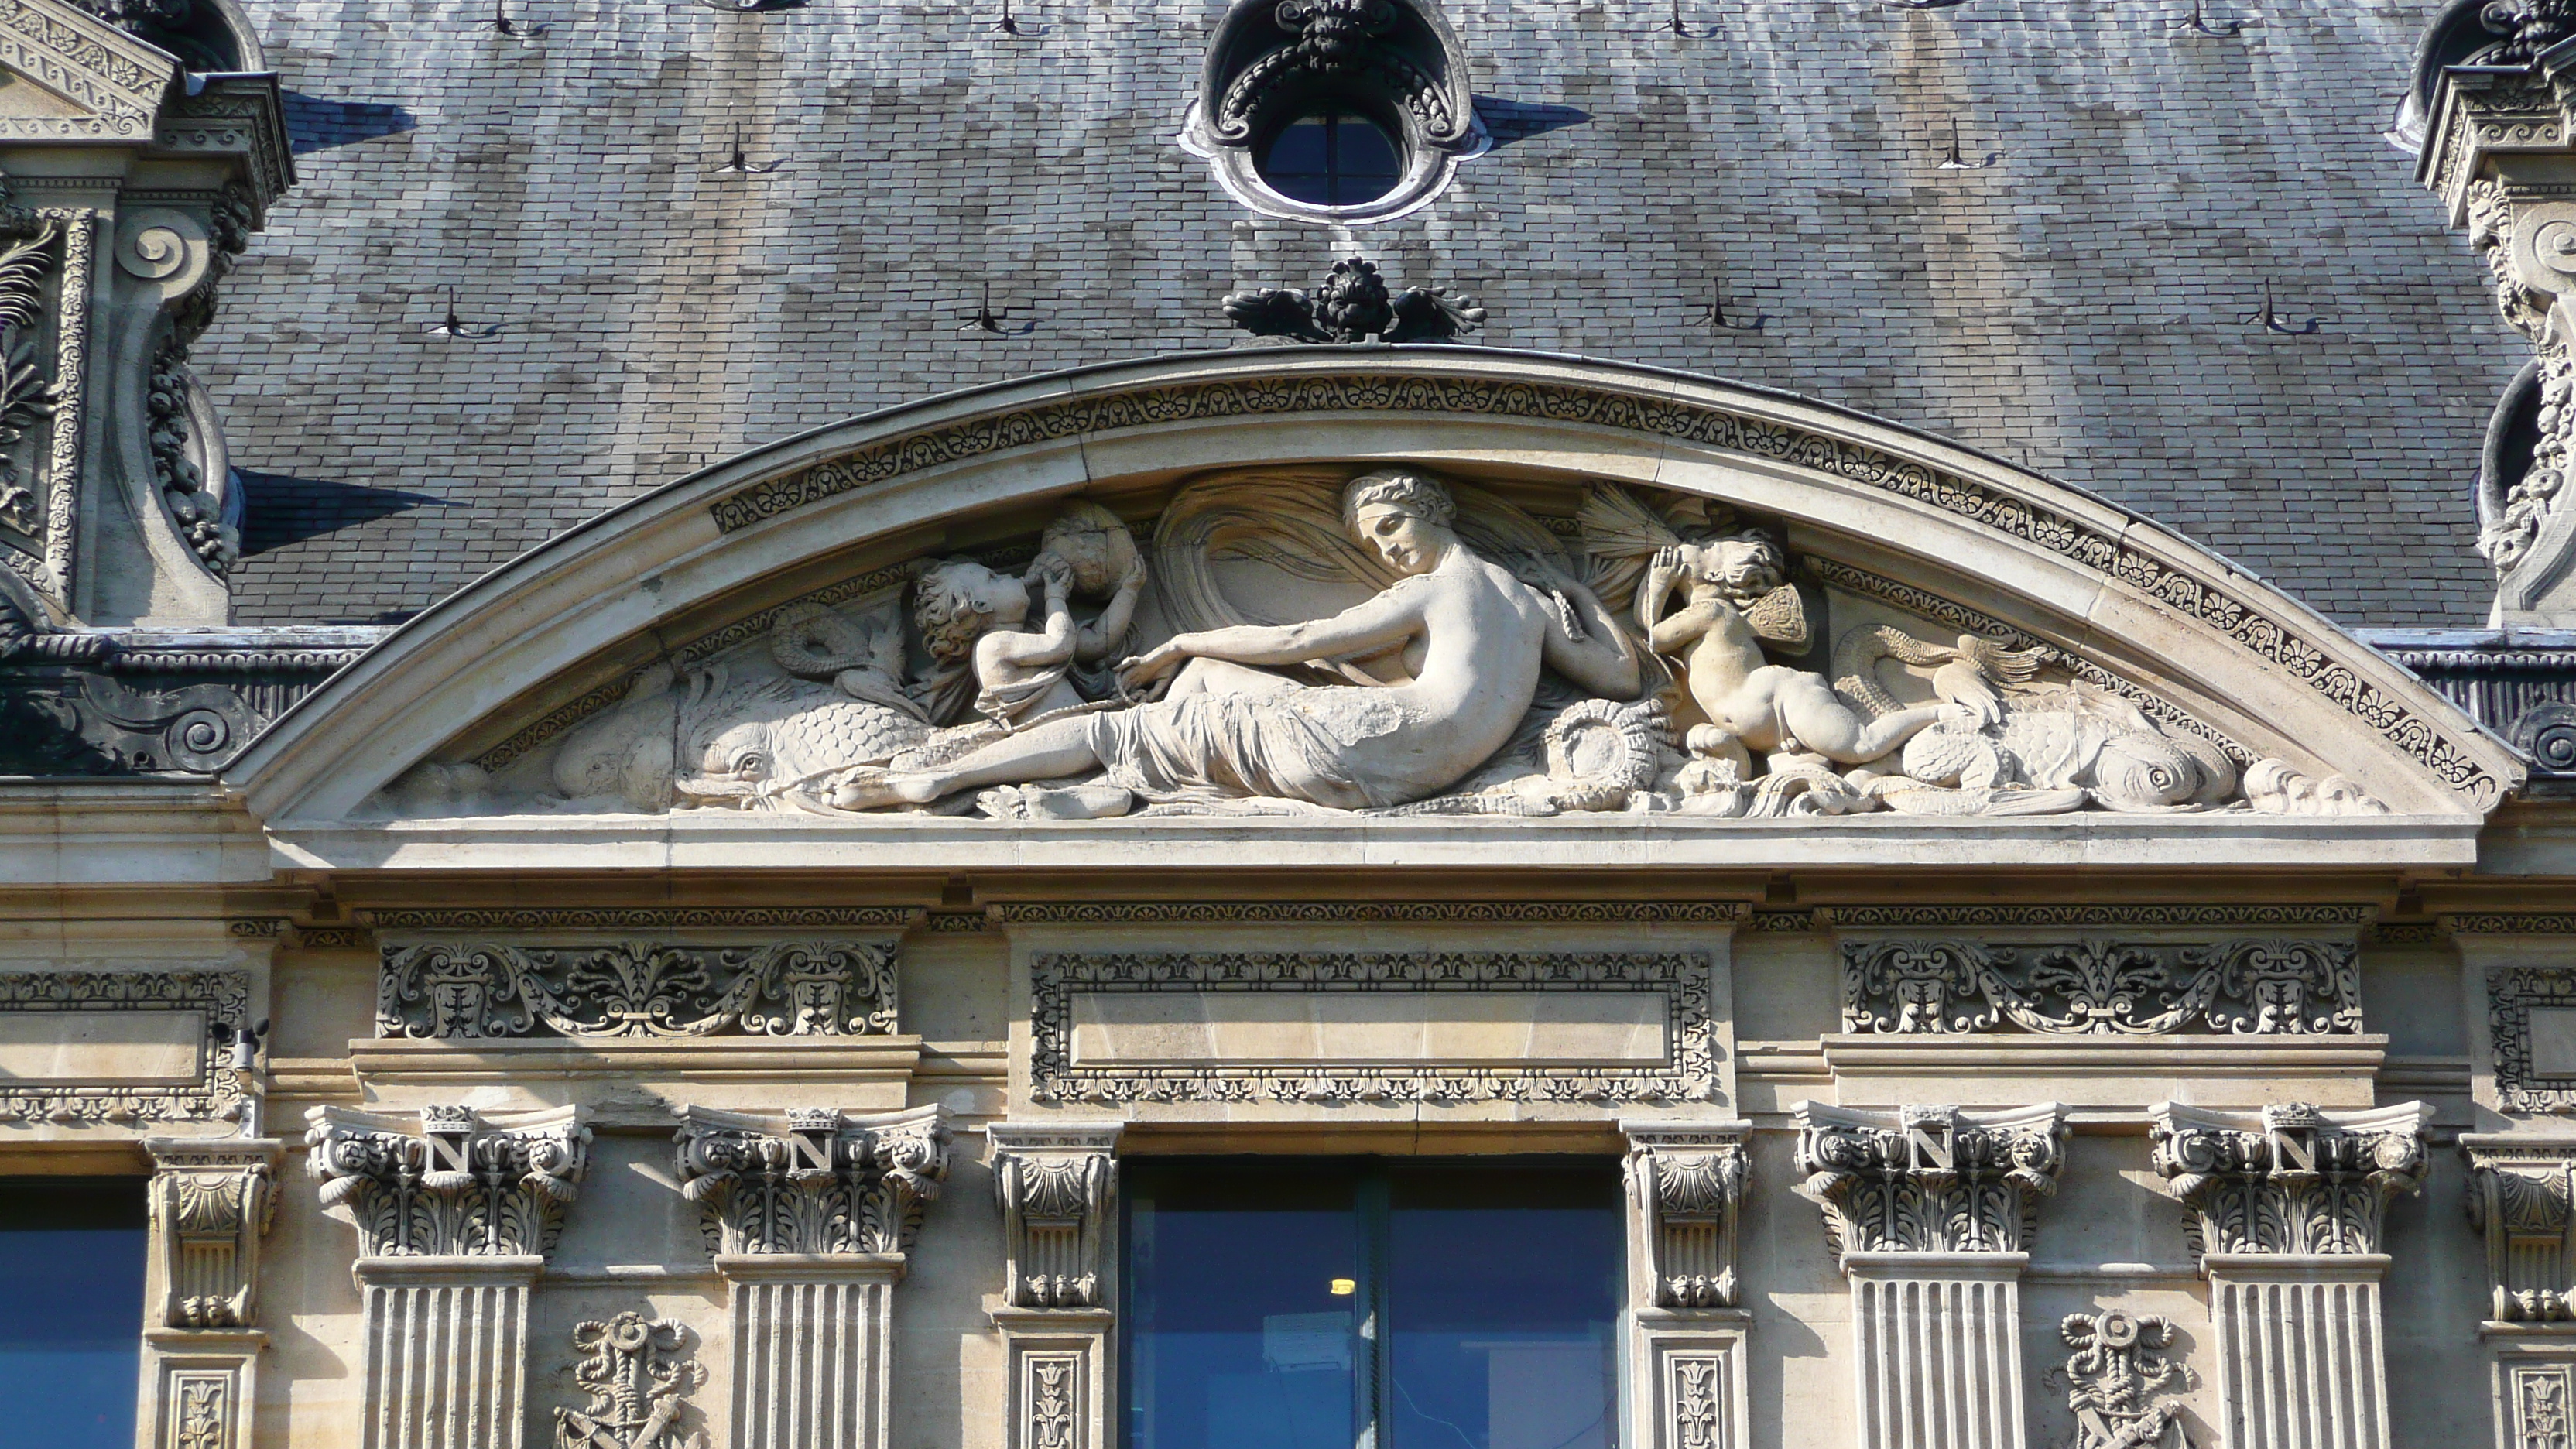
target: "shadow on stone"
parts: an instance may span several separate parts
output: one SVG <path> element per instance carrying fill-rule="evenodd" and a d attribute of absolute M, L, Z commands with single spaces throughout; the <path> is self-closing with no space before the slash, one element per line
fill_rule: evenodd
<path fill-rule="evenodd" d="M 1478 95 L 1474 100 L 1475 111 L 1492 139 L 1492 146 L 1499 148 L 1556 129 L 1587 123 L 1593 119 L 1591 113 L 1569 105 L 1520 102 Z"/>
<path fill-rule="evenodd" d="M 429 494 L 235 469 L 244 491 L 246 510 L 242 553 L 247 557 L 425 506 L 467 507 Z"/>
<path fill-rule="evenodd" d="M 416 129 L 417 118 L 405 108 L 391 104 L 331 100 L 290 91 L 281 93 L 291 152 L 299 155 Z"/>

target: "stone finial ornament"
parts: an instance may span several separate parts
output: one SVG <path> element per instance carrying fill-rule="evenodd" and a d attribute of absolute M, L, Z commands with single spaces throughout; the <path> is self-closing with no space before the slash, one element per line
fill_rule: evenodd
<path fill-rule="evenodd" d="M 1449 289 L 1412 286 L 1393 292 L 1374 264 L 1358 257 L 1336 263 L 1311 293 L 1291 288 L 1267 288 L 1228 293 L 1222 304 L 1226 317 L 1241 329 L 1256 336 L 1285 338 L 1302 343 L 1351 343 L 1369 341 L 1399 343 L 1451 341 L 1482 326 L 1487 313 L 1471 296 L 1451 296 Z"/>

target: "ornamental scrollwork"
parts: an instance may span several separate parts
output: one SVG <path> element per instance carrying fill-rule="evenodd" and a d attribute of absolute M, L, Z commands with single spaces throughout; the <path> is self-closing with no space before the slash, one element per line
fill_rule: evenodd
<path fill-rule="evenodd" d="M 1706 1309 L 1736 1306 L 1738 1299 L 1736 1264 L 1739 1224 L 1737 1213 L 1750 1171 L 1743 1125 L 1698 1126 L 1622 1123 L 1630 1147 L 1623 1167 L 1631 1212 L 1640 1216 L 1653 1304 L 1668 1309 Z"/>
<path fill-rule="evenodd" d="M 580 1109 L 570 1107 L 526 1115 L 515 1126 L 488 1126 L 468 1107 L 427 1107 L 416 1119 L 324 1106 L 309 1113 L 308 1164 L 326 1209 L 345 1206 L 359 1229 L 364 1256 L 509 1256 L 550 1254 L 586 1170 L 592 1129 L 579 1121 Z"/>
<path fill-rule="evenodd" d="M 1700 952 L 1613 953 L 1406 952 L 1035 953 L 1031 959 L 1032 1101 L 1112 1105 L 1214 1102 L 1344 1105 L 1356 1103 L 1452 1105 L 1471 1102 L 1662 1103 L 1711 1100 L 1719 1091 L 1708 959 Z M 1424 1065 L 1387 1068 L 1349 1064 L 1083 1067 L 1072 1059 L 1073 1002 L 1076 996 L 1145 993 L 1384 993 L 1638 993 L 1662 998 L 1667 1060 L 1637 1067 Z"/>
<path fill-rule="evenodd" d="M 2072 1449 L 2191 1449 L 2180 1419 L 2180 1405 L 2168 1395 L 2190 1388 L 2191 1370 L 2164 1355 L 2176 1338 L 2173 1322 L 2159 1315 L 2135 1315 L 2115 1310 L 2097 1314 L 2070 1314 L 2061 1321 L 2061 1337 L 2071 1351 L 2062 1367 L 2051 1374 L 2064 1380 L 2078 1429 Z"/>
<path fill-rule="evenodd" d="M 1847 941 L 1843 947 L 1843 1027 L 1859 1033 L 1930 1034 L 1984 1032 L 2005 1025 L 2041 1034 L 2165 1035 L 2197 1030 L 2230 1035 L 2315 1035 L 2359 1033 L 2363 1026 L 2356 950 L 2351 944 L 2295 938 L 2238 939 L 2207 946 L 2173 946 L 2090 940 L 2043 946 L 1992 945 L 1969 940 L 1910 939 Z"/>
<path fill-rule="evenodd" d="M 1106 1306 L 1106 1241 L 1115 1201 L 1117 1165 L 1112 1153 L 1121 1130 L 1119 1124 L 1041 1125 L 995 1123 L 985 1130 L 994 1150 L 993 1169 L 996 1195 L 1003 1217 L 1006 1263 L 1005 1301 L 1022 1308 L 1096 1308 Z"/>
<path fill-rule="evenodd" d="M 710 1250 L 722 1254 L 900 1254 L 910 1251 L 927 1204 L 940 1194 L 950 1166 L 951 1133 L 944 1108 L 931 1107 L 868 1116 L 825 1109 L 792 1109 L 780 1119 L 699 1108 L 686 1108 L 677 1138 L 677 1166 L 684 1197 L 699 1205 Z"/>
<path fill-rule="evenodd" d="M 676 1449 L 701 1437 L 681 1434 L 680 1423 L 687 1394 L 704 1380 L 704 1368 L 681 1356 L 686 1330 L 678 1323 L 628 1311 L 602 1321 L 583 1321 L 575 1327 L 571 1341 L 582 1357 L 574 1369 L 574 1381 L 590 1399 L 584 1410 L 554 1409 L 556 1449 Z"/>
<path fill-rule="evenodd" d="M 1825 1210 L 1828 1235 L 1840 1252 L 2027 1252 L 2035 1235 L 2038 1202 L 2054 1193 L 2070 1136 L 2063 1107 L 2053 1103 L 1996 1111 L 1970 1111 L 1948 1106 L 1908 1106 L 1890 1111 L 1839 1108 L 1801 1101 L 1792 1114 L 1798 1137 L 1796 1162 L 1805 1179 L 1796 1190 Z"/>
<path fill-rule="evenodd" d="M 2385 1205 L 2397 1195 L 2419 1191 L 2428 1168 L 2425 1128 L 2432 1109 L 2416 1103 L 2365 1111 L 2337 1112 L 2302 1104 L 2277 1104 L 2252 1112 L 2220 1112 L 2162 1103 L 2151 1109 L 2152 1165 L 2192 1215 L 2192 1238 L 2202 1254 L 2365 1254 L 2379 1252 Z"/>
<path fill-rule="evenodd" d="M 685 1037 L 737 1030 L 748 1034 L 849 1036 L 893 1032 L 898 1014 L 895 959 L 891 944 L 832 941 L 783 942 L 736 949 L 680 946 L 640 941 L 581 948 L 524 948 L 491 942 L 439 941 L 384 949 L 376 1027 L 382 1037 L 477 1039 L 526 1036 Z"/>

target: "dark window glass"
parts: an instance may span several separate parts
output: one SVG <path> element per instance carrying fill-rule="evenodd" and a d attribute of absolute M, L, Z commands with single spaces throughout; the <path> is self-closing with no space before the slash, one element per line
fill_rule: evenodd
<path fill-rule="evenodd" d="M 1302 117 L 1281 128 L 1262 152 L 1257 169 L 1267 184 L 1282 196 L 1316 205 L 1353 206 L 1376 200 L 1394 189 L 1403 172 L 1400 146 L 1387 130 L 1365 116 L 1344 112 L 1321 112 Z"/>
<path fill-rule="evenodd" d="M 1377 1449 L 1615 1449 L 1615 1328 L 1621 1279 L 1621 1229 L 1615 1172 L 1606 1166 L 1493 1161 L 1471 1164 L 1137 1162 L 1126 1170 L 1125 1370 L 1127 1449 L 1352 1449 L 1373 1439 Z"/>
<path fill-rule="evenodd" d="M 0 1178 L 0 1402 L 10 1405 L 11 1433 L 20 1442 L 56 1449 L 133 1449 L 145 1254 L 145 1198 L 141 1179 Z"/>

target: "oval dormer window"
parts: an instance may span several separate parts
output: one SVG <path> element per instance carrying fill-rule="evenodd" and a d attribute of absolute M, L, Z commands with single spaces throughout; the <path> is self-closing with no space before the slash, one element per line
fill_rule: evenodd
<path fill-rule="evenodd" d="M 1390 130 L 1364 115 L 1342 108 L 1324 108 L 1297 116 L 1278 128 L 1260 152 L 1256 171 L 1269 189 L 1290 200 L 1335 208 L 1360 206 L 1381 200 L 1402 181 L 1405 170 L 1400 140 Z"/>
<path fill-rule="evenodd" d="M 1448 184 L 1459 161 L 1482 151 L 1488 143 L 1466 88 L 1466 65 L 1453 33 L 1432 0 L 1235 0 L 1217 29 L 1181 143 L 1210 161 L 1217 182 L 1235 199 L 1263 214 L 1344 225 L 1391 219 L 1428 203 Z"/>

